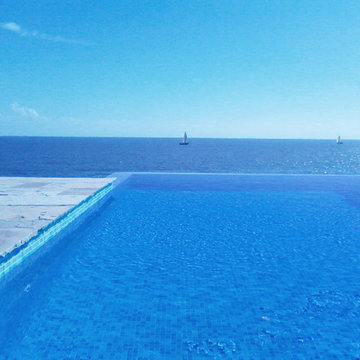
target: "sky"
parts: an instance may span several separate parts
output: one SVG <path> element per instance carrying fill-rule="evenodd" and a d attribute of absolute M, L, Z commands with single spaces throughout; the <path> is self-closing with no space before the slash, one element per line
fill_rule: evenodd
<path fill-rule="evenodd" d="M 184 131 L 191 137 L 257 138 L 306 138 L 331 139 L 337 136 L 354 139 L 360 138 L 360 6 L 359 0 L 334 1 L 326 0 L 172 0 L 116 0 L 96 1 L 74 0 L 1 0 L 0 8 L 0 136 L 100 136 L 139 137 L 181 137 Z"/>

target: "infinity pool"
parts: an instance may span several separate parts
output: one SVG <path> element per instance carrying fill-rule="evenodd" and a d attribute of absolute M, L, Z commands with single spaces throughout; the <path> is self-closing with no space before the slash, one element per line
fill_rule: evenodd
<path fill-rule="evenodd" d="M 0 359 L 233 359 L 360 359 L 360 204 L 360 176 L 288 176 L 154 175 L 133 175 L 115 190 L 112 201 L 93 219 L 74 234 L 61 241 L 29 269 L 1 288 Z"/>

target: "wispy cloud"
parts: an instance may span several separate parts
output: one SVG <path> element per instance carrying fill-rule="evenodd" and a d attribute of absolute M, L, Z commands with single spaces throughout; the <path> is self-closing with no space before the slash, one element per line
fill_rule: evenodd
<path fill-rule="evenodd" d="M 71 39 L 66 38 L 61 36 L 57 36 L 51 35 L 37 31 L 29 31 L 23 28 L 19 25 L 16 23 L 12 22 L 8 22 L 6 23 L 2 23 L 0 24 L 0 28 L 13 32 L 23 37 L 31 37 L 48 41 L 55 42 L 59 42 L 72 44 L 87 45 L 91 45 L 91 43 L 85 42 L 79 40 Z"/>
<path fill-rule="evenodd" d="M 11 107 L 14 112 L 21 115 L 21 116 L 36 119 L 34 118 L 39 118 L 39 113 L 34 109 L 19 105 L 18 103 L 14 103 L 10 105 L 12 106 Z"/>
<path fill-rule="evenodd" d="M 21 30 L 20 26 L 15 23 L 11 22 L 7 23 L 0 24 L 3 29 L 15 32 L 21 34 L 22 30 Z"/>

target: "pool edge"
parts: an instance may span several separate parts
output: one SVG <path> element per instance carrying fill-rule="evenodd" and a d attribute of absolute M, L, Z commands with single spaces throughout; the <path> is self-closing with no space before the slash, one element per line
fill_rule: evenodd
<path fill-rule="evenodd" d="M 114 187 L 113 182 L 110 182 L 82 201 L 45 227 L 39 230 L 37 234 L 32 237 L 25 243 L 9 252 L 3 259 L 0 259 L 0 284 L 4 280 L 17 268 L 33 255 L 51 240 L 58 238 L 57 241 L 64 236 L 69 233 L 70 228 L 78 221 L 77 227 L 88 218 L 88 216 L 104 204 L 108 199 Z"/>

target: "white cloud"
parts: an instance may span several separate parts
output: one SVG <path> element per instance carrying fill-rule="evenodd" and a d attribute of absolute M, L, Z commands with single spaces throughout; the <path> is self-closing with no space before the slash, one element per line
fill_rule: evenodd
<path fill-rule="evenodd" d="M 78 40 L 70 39 L 60 36 L 48 35 L 50 34 L 43 33 L 36 31 L 29 31 L 25 29 L 24 29 L 19 25 L 13 22 L 9 22 L 7 23 L 2 23 L 0 24 L 0 28 L 16 33 L 23 37 L 32 37 L 36 38 L 53 42 L 60 42 L 74 44 L 86 45 L 90 45 L 90 43 L 84 42 Z"/>
<path fill-rule="evenodd" d="M 23 106 L 21 106 L 17 103 L 13 103 L 12 105 L 11 103 L 11 107 L 14 112 L 23 116 L 24 117 L 35 118 L 39 118 L 39 116 L 38 112 L 34 109 Z"/>
<path fill-rule="evenodd" d="M 6 29 L 4 30 L 9 30 L 17 33 L 21 33 L 21 29 L 20 26 L 15 23 L 11 22 L 7 23 L 1 24 L 1 28 Z"/>

